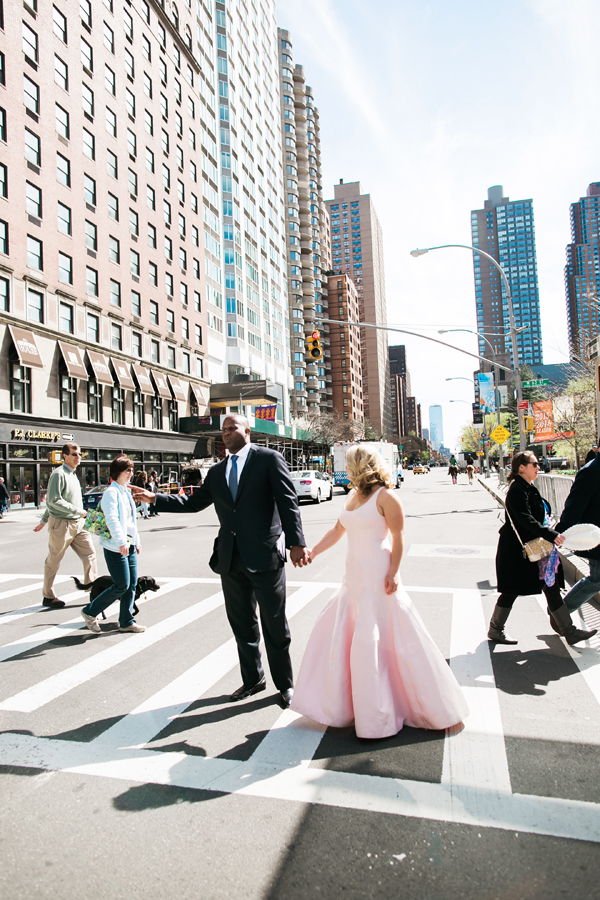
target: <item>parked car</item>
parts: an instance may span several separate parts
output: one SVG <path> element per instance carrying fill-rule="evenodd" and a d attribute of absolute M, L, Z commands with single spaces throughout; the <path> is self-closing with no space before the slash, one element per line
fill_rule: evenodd
<path fill-rule="evenodd" d="M 292 472 L 291 475 L 297 494 L 299 500 L 306 499 L 310 499 L 315 503 L 319 503 L 323 500 L 332 500 L 333 496 L 333 485 L 328 476 L 316 470 L 305 470 L 298 472 Z"/>
<path fill-rule="evenodd" d="M 85 510 L 96 509 L 100 502 L 102 495 L 109 485 L 107 483 L 102 485 L 98 485 L 86 491 L 83 496 L 83 504 Z"/>

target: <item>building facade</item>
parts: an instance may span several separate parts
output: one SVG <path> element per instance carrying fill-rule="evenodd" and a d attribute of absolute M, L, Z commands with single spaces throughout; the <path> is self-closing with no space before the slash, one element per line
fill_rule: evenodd
<path fill-rule="evenodd" d="M 516 327 L 528 326 L 517 337 L 519 363 L 530 365 L 543 362 L 533 205 L 532 200 L 511 201 L 503 195 L 503 186 L 498 185 L 488 188 L 488 198 L 484 203 L 484 208 L 471 213 L 472 244 L 491 254 L 503 268 L 510 286 Z M 510 323 L 505 291 L 499 272 L 489 261 L 477 254 L 473 254 L 477 331 L 484 334 L 494 347 L 499 364 L 513 367 L 512 350 L 509 334 Z M 479 353 L 489 359 L 490 349 L 487 343 L 479 337 Z M 490 371 L 491 367 L 486 363 L 482 363 L 481 371 Z M 500 379 L 506 381 L 507 374 L 500 370 Z"/>
<path fill-rule="evenodd" d="M 587 187 L 586 195 L 570 206 L 571 242 L 566 248 L 565 285 L 570 351 L 572 359 L 581 359 L 585 354 L 588 343 L 598 335 L 600 322 L 600 263 L 599 254 L 600 202 L 600 183 L 592 183 Z"/>
<path fill-rule="evenodd" d="M 285 212 L 287 236 L 288 292 L 290 311 L 290 337 L 293 373 L 290 401 L 292 413 L 299 416 L 308 408 L 313 411 L 331 412 L 334 406 L 331 385 L 327 378 L 330 372 L 329 328 L 325 325 L 320 328 L 324 355 L 317 365 L 307 354 L 306 338 L 315 328 L 313 321 L 316 314 L 327 313 L 327 291 L 325 271 L 330 268 L 328 215 L 323 201 L 319 112 L 314 103 L 313 90 L 306 83 L 304 68 L 294 63 L 291 33 L 278 28 L 279 48 L 279 68 L 281 99 L 281 126 L 283 142 L 283 170 L 285 181 Z"/>
<path fill-rule="evenodd" d="M 353 421 L 362 426 L 364 422 L 363 401 L 363 378 L 361 360 L 360 336 L 356 327 L 332 324 L 330 328 L 331 354 L 331 379 L 333 398 L 333 407 L 344 419 Z M 334 275 L 327 278 L 330 314 L 337 320 L 357 321 L 359 314 L 359 301 L 355 285 L 349 275 Z"/>
<path fill-rule="evenodd" d="M 392 433 L 400 436 L 407 435 L 412 432 L 422 437 L 421 408 L 412 394 L 410 373 L 407 366 L 406 349 L 405 345 L 392 345 L 388 349 L 391 391 Z"/>
<path fill-rule="evenodd" d="M 435 450 L 439 450 L 443 443 L 443 415 L 442 406 L 438 404 L 429 406 L 429 419 L 430 423 L 429 438 Z"/>
<path fill-rule="evenodd" d="M 334 199 L 327 202 L 331 225 L 332 266 L 335 274 L 348 274 L 355 283 L 359 299 L 360 321 L 386 326 L 387 318 L 382 230 L 370 195 L 362 193 L 360 182 L 346 183 L 341 180 L 334 188 Z M 366 328 L 361 330 L 361 351 L 363 378 L 363 403 L 364 415 L 376 433 L 385 435 L 393 433 L 387 337 L 385 331 Z"/>

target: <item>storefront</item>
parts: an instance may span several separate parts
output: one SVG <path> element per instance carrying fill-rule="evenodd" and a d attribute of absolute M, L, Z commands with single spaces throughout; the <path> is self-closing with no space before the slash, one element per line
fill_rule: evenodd
<path fill-rule="evenodd" d="M 60 450 L 65 441 L 72 441 L 80 445 L 84 457 L 77 471 L 84 491 L 98 484 L 108 483 L 110 462 L 118 453 L 124 453 L 133 458 L 136 470 L 157 471 L 160 482 L 180 481 L 181 471 L 191 460 L 196 441 L 195 437 L 174 433 L 147 432 L 125 428 L 117 430 L 87 422 L 81 427 L 71 421 L 66 429 L 52 423 L 35 423 L 30 419 L 1 415 L 0 420 L 0 474 L 4 479 L 10 494 L 12 509 L 44 507 L 48 480 L 54 467 L 49 461 L 51 451 Z"/>

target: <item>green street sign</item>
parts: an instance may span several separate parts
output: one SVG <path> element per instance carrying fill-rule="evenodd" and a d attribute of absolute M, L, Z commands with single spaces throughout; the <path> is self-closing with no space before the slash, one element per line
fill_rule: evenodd
<path fill-rule="evenodd" d="M 401 450 L 403 450 L 403 445 L 398 445 L 398 449 Z"/>
<path fill-rule="evenodd" d="M 541 386 L 549 385 L 549 379 L 539 379 L 537 380 L 526 381 L 522 382 L 522 387 L 527 388 L 531 388 Z"/>

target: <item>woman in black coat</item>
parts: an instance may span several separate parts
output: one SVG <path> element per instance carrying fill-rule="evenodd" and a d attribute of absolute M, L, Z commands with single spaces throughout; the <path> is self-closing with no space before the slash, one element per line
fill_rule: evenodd
<path fill-rule="evenodd" d="M 591 637 L 596 631 L 582 631 L 573 625 L 569 612 L 562 599 L 560 588 L 564 586 L 563 564 L 559 564 L 553 586 L 548 586 L 542 578 L 538 562 L 531 562 L 524 554 L 522 543 L 541 537 L 559 546 L 565 541 L 563 535 L 543 524 L 550 507 L 533 484 L 539 473 L 539 463 L 533 451 L 525 451 L 514 455 L 508 480 L 510 487 L 507 494 L 505 504 L 507 514 L 505 524 L 501 527 L 496 560 L 497 583 L 500 594 L 490 621 L 488 637 L 491 641 L 507 644 L 517 644 L 505 634 L 504 627 L 517 596 L 545 593 L 552 626 L 570 645 Z"/>

